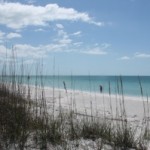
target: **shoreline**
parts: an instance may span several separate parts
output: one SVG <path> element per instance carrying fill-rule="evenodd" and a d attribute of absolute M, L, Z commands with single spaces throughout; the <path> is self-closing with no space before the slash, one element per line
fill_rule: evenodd
<path fill-rule="evenodd" d="M 116 95 L 118 96 L 122 96 L 122 94 L 114 93 L 112 92 L 110 96 L 109 94 L 109 92 L 103 92 L 101 93 L 97 91 L 89 91 L 77 89 L 67 89 L 67 92 L 80 92 L 93 95 L 97 94 L 95 95 L 100 95 L 105 94 L 103 95 L 109 97 L 109 96 L 115 97 Z M 148 97 L 144 95 L 143 94 L 143 98 L 142 95 L 132 95 L 123 93 L 123 96 L 126 98 L 133 100 L 142 100 L 147 101 L 147 98 L 150 98 Z M 65 89 L 63 88 L 54 87 L 55 90 L 58 91 L 65 91 Z M 43 88 L 49 90 L 47 89 L 52 90 L 53 90 L 53 87 L 49 86 L 43 86 L 45 87 Z M 19 84 L 26 87 L 28 86 L 28 84 L 24 83 Z M 35 85 L 36 84 L 29 84 L 29 87 L 33 87 L 34 89 Z M 37 87 L 40 87 L 38 84 Z"/>
<path fill-rule="evenodd" d="M 82 93 L 90 95 L 95 95 L 99 96 L 97 95 L 101 96 L 104 95 L 106 97 L 110 97 L 110 95 L 113 99 L 114 98 L 117 96 L 121 96 L 119 97 L 123 96 L 120 94 L 116 94 L 112 93 L 109 95 L 110 94 L 105 92 L 104 94 L 102 91 L 102 93 L 91 91 L 92 92 L 88 91 L 80 90 L 76 90 L 68 89 L 67 92 L 70 93 L 74 92 L 75 93 Z M 143 101 L 141 100 L 147 101 L 146 96 L 145 97 L 144 95 L 142 100 L 142 96 L 133 96 L 135 95 L 131 96 L 133 95 L 127 95 L 125 94 L 123 95 L 125 99 L 128 99 L 136 101 Z M 65 92 L 65 89 L 61 88 L 56 88 L 54 87 L 54 89 L 57 91 Z M 51 87 L 45 86 L 44 89 L 47 90 L 53 90 L 53 88 L 53 87 Z M 32 87 L 35 87 L 33 84 Z"/>

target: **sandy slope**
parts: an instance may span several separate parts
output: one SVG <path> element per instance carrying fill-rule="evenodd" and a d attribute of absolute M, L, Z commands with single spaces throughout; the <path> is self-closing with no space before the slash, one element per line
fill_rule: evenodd
<path fill-rule="evenodd" d="M 104 115 L 105 115 L 107 119 L 121 120 L 121 110 L 123 106 L 123 102 L 124 102 L 127 118 L 128 121 L 137 124 L 141 127 L 144 114 L 144 110 L 143 103 L 145 107 L 145 113 L 147 114 L 148 110 L 146 109 L 148 108 L 150 104 L 147 103 L 147 99 L 144 97 L 145 98 L 139 97 L 132 97 L 126 96 L 122 97 L 121 95 L 111 95 L 100 93 L 94 93 L 78 91 L 70 91 L 72 90 L 65 91 L 64 89 L 60 89 L 45 87 L 44 90 L 44 96 L 46 99 L 47 106 L 47 110 L 50 112 L 52 111 L 53 103 L 54 101 L 55 108 L 55 112 L 58 112 L 61 103 L 61 107 L 65 110 L 72 110 L 79 115 L 85 115 L 85 114 L 90 116 L 92 115 L 98 117 L 102 117 L 103 119 Z M 91 150 L 93 149 L 97 150 L 96 149 L 98 148 L 93 145 L 97 146 L 95 142 L 90 140 L 79 139 L 79 147 L 74 146 L 74 140 L 72 144 L 70 140 L 69 142 L 70 147 L 73 147 L 70 149 L 82 150 L 87 149 Z M 35 86 L 30 86 L 31 91 L 31 99 L 35 100 L 36 90 Z M 41 97 L 42 89 L 38 88 L 37 89 L 37 97 L 39 98 Z M 109 145 L 105 144 L 103 148 L 105 150 L 109 150 L 114 149 Z M 50 145 L 49 148 L 52 149 L 58 149 L 62 150 L 60 146 L 60 148 L 55 147 L 55 148 Z M 24 85 L 25 88 L 27 88 L 27 85 Z M 150 150 L 150 146 L 148 146 L 149 148 Z"/>

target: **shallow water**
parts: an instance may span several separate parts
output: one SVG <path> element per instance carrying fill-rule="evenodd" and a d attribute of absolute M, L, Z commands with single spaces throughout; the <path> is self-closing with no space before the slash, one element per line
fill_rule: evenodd
<path fill-rule="evenodd" d="M 28 76 L 20 77 L 22 76 L 17 76 L 16 79 L 17 82 L 27 84 L 29 81 L 29 84 L 33 85 L 38 84 L 42 84 L 47 87 L 51 87 L 60 88 L 64 89 L 64 86 L 68 89 L 78 90 L 92 92 L 101 92 L 100 89 L 100 84 L 102 87 L 102 92 L 107 93 L 113 93 L 111 94 L 120 93 L 121 95 L 122 91 L 124 95 L 135 96 L 140 96 L 141 94 L 140 84 L 139 81 L 141 82 L 142 88 L 142 89 L 144 96 L 150 95 L 150 76 L 139 76 L 141 77 L 135 76 L 89 76 L 41 76 L 43 77 L 37 76 L 39 77 L 34 76 L 30 76 L 30 78 L 26 77 Z M 8 77 L 8 76 L 4 79 L 8 81 L 12 80 L 12 77 Z M 123 88 L 123 92 L 122 90 Z"/>

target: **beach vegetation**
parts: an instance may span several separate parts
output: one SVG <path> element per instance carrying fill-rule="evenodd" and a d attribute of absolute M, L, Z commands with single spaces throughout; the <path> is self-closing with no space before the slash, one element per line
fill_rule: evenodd
<path fill-rule="evenodd" d="M 146 107 L 145 102 L 143 102 L 144 113 L 144 117 L 143 122 L 146 121 L 145 126 L 143 126 L 141 134 L 137 136 L 137 132 L 138 130 L 137 126 L 132 126 L 128 120 L 126 113 L 123 83 L 122 77 L 119 78 L 116 84 L 117 88 L 117 93 L 115 93 L 120 95 L 120 99 L 115 101 L 118 101 L 120 107 L 117 107 L 116 113 L 116 118 L 112 115 L 113 111 L 111 100 L 111 92 L 110 81 L 109 85 L 110 107 L 111 113 L 108 118 L 104 111 L 104 115 L 98 115 L 94 116 L 92 104 L 91 102 L 91 115 L 86 114 L 79 114 L 77 111 L 75 101 L 70 99 L 69 107 L 67 110 L 62 107 L 60 96 L 59 99 L 59 105 L 56 112 L 55 99 L 55 88 L 53 85 L 53 91 L 50 108 L 47 107 L 47 98 L 45 92 L 43 78 L 42 73 L 43 67 L 36 67 L 35 85 L 31 87 L 30 80 L 31 78 L 29 74 L 25 75 L 24 65 L 21 63 L 21 75 L 17 75 L 15 61 L 10 65 L 4 64 L 1 71 L 0 82 L 0 149 L 4 150 L 7 149 L 16 149 L 20 150 L 29 149 L 38 149 L 45 150 L 49 149 L 53 147 L 53 149 L 60 147 L 60 149 L 74 149 L 69 144 L 73 142 L 74 147 L 78 149 L 81 143 L 79 142 L 82 140 L 92 140 L 96 146 L 92 148 L 95 149 L 102 150 L 107 144 L 113 149 L 122 149 L 126 150 L 131 148 L 136 150 L 146 149 L 148 142 L 144 142 L 150 140 L 149 123 L 148 119 L 149 112 L 149 108 Z M 64 82 L 65 93 L 69 102 L 69 100 L 66 83 Z M 142 98 L 143 96 L 143 92 L 142 85 L 140 79 L 139 80 L 140 87 Z M 25 77 L 27 81 L 25 85 L 24 84 Z M 118 116 L 122 116 L 119 119 Z"/>

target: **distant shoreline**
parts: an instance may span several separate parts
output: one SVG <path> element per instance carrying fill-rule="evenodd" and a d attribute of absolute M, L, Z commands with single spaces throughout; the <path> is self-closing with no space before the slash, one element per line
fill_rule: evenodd
<path fill-rule="evenodd" d="M 42 84 L 46 87 L 51 87 L 51 89 L 54 85 L 56 89 L 57 88 L 64 89 L 64 84 L 62 83 L 65 83 L 67 89 L 70 90 L 77 90 L 85 92 L 100 93 L 100 87 L 101 85 L 103 89 L 102 92 L 106 94 L 109 94 L 109 91 L 112 95 L 115 94 L 119 94 L 122 92 L 123 89 L 123 94 L 130 97 L 141 97 L 141 93 L 139 80 L 140 80 L 143 92 L 143 96 L 145 97 L 148 95 L 150 95 L 150 76 L 140 76 L 140 78 L 137 77 L 139 76 L 87 76 L 72 76 L 74 75 L 66 76 L 45 76 L 41 75 L 43 76 L 29 76 L 29 79 L 28 76 L 15 76 L 17 84 L 20 79 L 22 82 L 22 84 L 26 84 L 35 85 L 36 82 L 39 86 L 41 84 L 41 80 L 43 82 Z M 5 79 L 9 81 L 11 78 L 11 76 L 6 76 Z M 121 81 L 122 83 L 122 87 L 121 86 Z M 121 88 L 123 88 L 121 91 L 120 87 Z"/>

